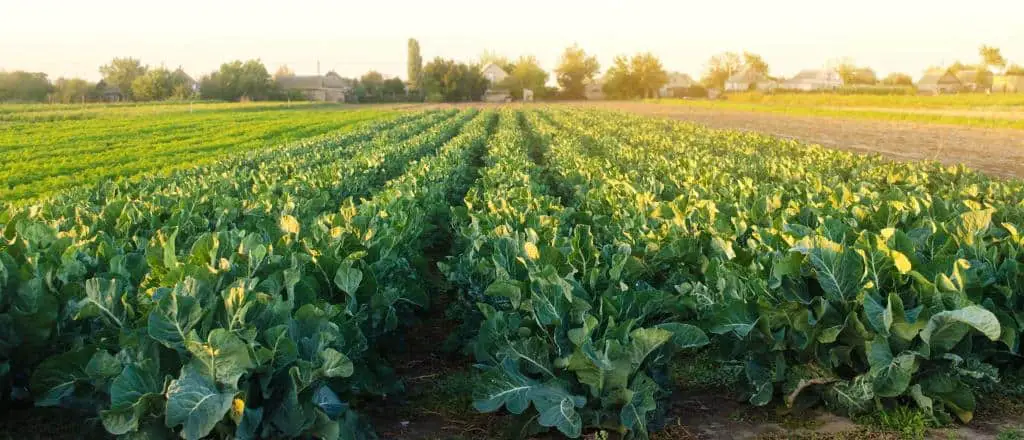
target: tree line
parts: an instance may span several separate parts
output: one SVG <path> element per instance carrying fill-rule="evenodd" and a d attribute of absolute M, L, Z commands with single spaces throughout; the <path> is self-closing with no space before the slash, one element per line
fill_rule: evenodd
<path fill-rule="evenodd" d="M 357 78 L 345 79 L 351 87 L 349 99 L 359 102 L 427 101 L 440 102 L 478 101 L 491 86 L 507 90 L 514 99 L 522 99 L 525 90 L 531 90 L 536 99 L 583 99 L 588 84 L 597 84 L 610 99 L 654 98 L 670 78 L 659 58 L 650 52 L 616 56 L 603 76 L 599 77 L 601 66 L 596 57 L 587 53 L 578 44 L 565 48 L 553 72 L 557 87 L 548 87 L 549 74 L 534 56 L 526 55 L 513 59 L 488 51 L 471 63 L 436 57 L 425 63 L 418 40 L 408 39 L 406 80 L 391 78 L 372 70 Z M 260 59 L 223 63 L 219 69 L 194 80 L 180 68 L 151 67 L 132 57 L 116 58 L 98 69 L 103 79 L 95 83 L 79 78 L 59 78 L 52 82 L 44 72 L 0 72 L 0 102 L 92 102 L 115 96 L 120 100 L 143 101 L 202 99 L 228 101 L 306 99 L 299 91 L 283 89 L 277 80 L 295 74 L 284 65 L 272 76 Z M 740 72 L 752 72 L 773 80 L 769 65 L 759 54 L 726 52 L 710 57 L 699 83 L 696 95 L 703 95 L 706 89 L 723 89 L 728 78 Z M 913 77 L 904 73 L 893 73 L 880 80 L 872 69 L 858 65 L 848 58 L 831 60 L 825 68 L 835 70 L 847 85 L 913 86 Z M 998 48 L 983 45 L 979 50 L 980 61 L 975 65 L 956 61 L 950 66 L 929 68 L 955 73 L 965 70 L 999 70 L 1006 75 L 1024 75 L 1024 68 L 1005 59 Z M 500 67 L 509 75 L 498 84 L 490 84 L 481 71 L 491 62 Z"/>

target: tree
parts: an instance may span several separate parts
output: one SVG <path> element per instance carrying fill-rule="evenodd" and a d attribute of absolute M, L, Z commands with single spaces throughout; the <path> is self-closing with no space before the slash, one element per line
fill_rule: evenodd
<path fill-rule="evenodd" d="M 610 97 L 616 99 L 647 98 L 655 96 L 658 89 L 668 82 L 668 76 L 658 58 L 651 52 L 635 54 L 630 60 L 620 55 L 615 58 L 612 66 L 605 75 L 604 92 Z"/>
<path fill-rule="evenodd" d="M 603 89 L 604 93 L 611 99 L 626 99 L 634 97 L 638 94 L 638 89 L 632 74 L 632 67 L 628 58 L 624 55 L 618 55 L 613 60 L 612 66 L 608 70 L 605 75 Z"/>
<path fill-rule="evenodd" d="M 891 73 L 882 80 L 882 84 L 892 86 L 913 86 L 913 79 L 910 75 L 896 72 L 897 73 Z"/>
<path fill-rule="evenodd" d="M 129 57 L 125 58 L 114 58 L 109 64 L 101 66 L 99 70 L 106 84 L 119 88 L 122 94 L 129 98 L 133 98 L 131 89 L 134 81 L 146 73 L 149 67 L 141 65 L 140 60 Z"/>
<path fill-rule="evenodd" d="M 488 87 L 488 83 L 481 73 L 479 65 L 469 65 L 438 57 L 425 65 L 423 71 L 423 90 L 428 100 L 449 102 L 470 101 L 479 100 Z"/>
<path fill-rule="evenodd" d="M 543 97 L 546 93 L 545 85 L 549 76 L 548 73 L 541 68 L 538 60 L 533 56 L 522 56 L 514 62 L 509 70 L 509 75 L 499 86 L 509 89 L 511 95 L 516 99 L 522 99 L 524 89 L 529 89 L 533 91 L 538 98 Z"/>
<path fill-rule="evenodd" d="M 273 77 L 276 80 L 281 78 L 290 77 L 295 77 L 295 72 L 286 65 L 281 65 L 276 71 Z"/>
<path fill-rule="evenodd" d="M 172 91 L 171 72 L 165 68 L 161 67 L 153 69 L 138 77 L 132 82 L 131 89 L 131 93 L 134 99 L 142 101 L 153 101 L 166 99 L 170 96 Z"/>
<path fill-rule="evenodd" d="M 180 67 L 171 73 L 170 82 L 170 98 L 174 99 L 183 100 L 192 98 L 194 96 L 195 92 L 193 88 L 194 82 L 190 76 Z"/>
<path fill-rule="evenodd" d="M 52 87 L 45 73 L 38 72 L 13 71 L 15 72 L 0 72 L 0 102 L 9 101 L 40 102 L 44 102 L 51 91 Z"/>
<path fill-rule="evenodd" d="M 723 89 L 728 78 L 739 72 L 743 68 L 743 64 L 741 63 L 740 56 L 732 52 L 727 52 L 714 56 L 708 61 L 705 73 L 701 81 L 706 87 L 711 88 Z"/>
<path fill-rule="evenodd" d="M 974 67 L 956 60 L 955 62 L 946 68 L 946 71 L 955 74 L 965 70 L 972 70 Z"/>
<path fill-rule="evenodd" d="M 1005 58 L 1003 57 L 999 48 L 983 45 L 979 49 L 979 54 L 981 58 L 981 64 L 985 69 L 992 67 L 1002 68 L 1006 66 L 1007 62 Z"/>
<path fill-rule="evenodd" d="M 768 76 L 769 72 L 769 67 L 768 65 L 761 56 L 750 52 L 743 52 L 743 68 L 749 71 L 761 74 L 761 75 Z"/>
<path fill-rule="evenodd" d="M 423 70 L 423 60 L 420 51 L 420 46 L 417 40 L 410 38 L 408 41 L 408 48 L 407 71 L 409 87 L 410 90 L 419 90 L 421 86 Z"/>
<path fill-rule="evenodd" d="M 381 94 L 385 96 L 389 96 L 393 98 L 405 94 L 406 90 L 406 86 L 401 79 L 396 77 L 397 78 L 391 78 L 383 81 L 381 85 Z"/>
<path fill-rule="evenodd" d="M 595 56 L 588 56 L 583 49 L 577 45 L 573 45 L 564 51 L 555 70 L 557 81 L 561 88 L 565 97 L 571 99 L 583 99 L 585 83 L 593 79 L 600 69 L 600 65 Z"/>
<path fill-rule="evenodd" d="M 56 80 L 53 87 L 53 94 L 55 99 L 62 103 L 71 103 L 82 102 L 92 100 L 95 85 L 83 79 L 77 78 L 73 78 L 67 79 L 62 77 Z"/>
<path fill-rule="evenodd" d="M 641 92 L 643 98 L 652 98 L 656 96 L 657 91 L 668 82 L 668 75 L 659 59 L 652 52 L 646 52 L 634 56 L 631 60 L 631 66 L 632 74 L 635 79 L 637 89 Z"/>
<path fill-rule="evenodd" d="M 363 86 L 365 90 L 365 94 L 371 96 L 379 97 L 381 94 L 384 81 L 383 75 L 381 73 L 371 70 L 360 77 L 359 84 Z"/>
<path fill-rule="evenodd" d="M 267 99 L 274 91 L 270 75 L 260 60 L 255 59 L 244 62 L 239 60 L 222 64 L 219 70 L 204 77 L 200 83 L 201 95 L 205 98 L 218 99 L 230 101 L 239 100 L 243 98 L 257 100 Z"/>

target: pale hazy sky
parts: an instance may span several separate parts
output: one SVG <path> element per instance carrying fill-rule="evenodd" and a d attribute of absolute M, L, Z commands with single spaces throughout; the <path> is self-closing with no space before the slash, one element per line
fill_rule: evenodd
<path fill-rule="evenodd" d="M 370 69 L 405 77 L 406 39 L 418 38 L 425 61 L 439 55 L 469 62 L 488 49 L 511 57 L 533 53 L 550 70 L 565 47 L 577 41 L 585 50 L 598 56 L 604 70 L 614 55 L 649 50 L 659 56 L 667 69 L 699 76 L 709 56 L 724 51 L 752 51 L 766 58 L 774 75 L 791 75 L 802 68 L 819 67 L 831 58 L 846 56 L 883 74 L 897 70 L 918 75 L 926 66 L 959 60 L 977 62 L 977 47 L 983 43 L 1001 47 L 1005 57 L 1024 65 L 1024 0 L 861 0 L 838 2 L 825 0 L 607 1 L 514 0 L 510 1 L 344 1 L 182 0 L 157 2 L 146 0 L 0 0 L 0 69 L 44 71 L 52 77 L 79 76 L 98 80 L 98 66 L 117 56 L 133 56 L 150 65 L 181 66 L 195 78 L 218 67 L 224 60 L 261 58 L 271 72 L 284 63 L 300 74 L 315 74 L 318 59 L 324 72 L 332 69 L 344 76 L 357 76 Z"/>

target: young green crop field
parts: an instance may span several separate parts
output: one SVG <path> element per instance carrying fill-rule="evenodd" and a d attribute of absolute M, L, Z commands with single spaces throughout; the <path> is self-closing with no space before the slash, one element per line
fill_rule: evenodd
<path fill-rule="evenodd" d="M 464 409 L 498 417 L 520 437 L 646 438 L 663 429 L 696 369 L 684 364 L 696 355 L 737 374 L 728 391 L 753 407 L 820 408 L 857 418 L 910 414 L 925 427 L 970 423 L 984 397 L 1000 393 L 1021 400 L 1021 330 L 1024 326 L 1024 183 L 931 163 L 898 163 L 750 133 L 716 131 L 689 124 L 606 111 L 536 107 L 363 114 L 305 113 L 305 118 L 331 118 L 341 129 L 268 148 L 228 147 L 199 166 L 139 169 L 135 179 L 84 178 L 75 188 L 0 211 L 0 372 L 4 403 L 79 410 L 111 435 L 143 437 L 372 439 L 374 416 L 426 377 L 427 358 L 445 357 L 477 372 L 464 377 Z M 427 320 L 444 319 L 443 332 L 417 347 Z"/>
<path fill-rule="evenodd" d="M 51 195 L 59 191 L 102 180 L 133 176 L 142 173 L 198 166 L 232 154 L 250 151 L 347 127 L 388 114 L 383 110 L 337 111 L 336 107 L 314 106 L 307 104 L 197 104 L 191 107 L 187 104 L 134 105 L 56 105 L 0 105 L 0 190 L 0 201 L 15 202 Z"/>
<path fill-rule="evenodd" d="M 727 94 L 721 101 L 671 99 L 652 101 L 667 105 L 674 105 L 783 114 L 801 116 L 810 116 L 951 125 L 984 128 L 1024 129 L 1024 94 L 966 94 L 931 96 L 897 95 L 888 96 L 793 93 L 763 94 L 752 93 Z"/>

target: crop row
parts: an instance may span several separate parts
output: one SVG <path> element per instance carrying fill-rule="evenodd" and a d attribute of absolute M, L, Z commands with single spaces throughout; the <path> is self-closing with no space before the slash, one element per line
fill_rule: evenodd
<path fill-rule="evenodd" d="M 446 205 L 469 177 L 469 156 L 478 154 L 494 115 L 439 113 L 404 118 L 398 125 L 386 122 L 342 137 L 346 144 L 324 141 L 275 152 L 259 160 L 241 159 L 211 166 L 221 174 L 195 170 L 157 179 L 161 184 L 102 186 L 58 199 L 44 209 L 35 207 L 7 214 L 0 257 L 5 306 L 3 316 L 8 380 L 32 368 L 30 386 L 37 405 L 54 405 L 97 411 L 109 433 L 152 435 L 176 428 L 184 438 L 199 438 L 213 433 L 240 438 L 355 435 L 363 425 L 347 403 L 356 396 L 389 392 L 398 384 L 379 359 L 377 338 L 396 329 L 404 312 L 428 304 L 409 259 L 420 252 L 424 234 L 437 218 L 417 213 Z M 42 361 L 21 356 L 54 351 L 58 353 Z M 356 204 L 351 195 L 374 195 Z"/>
<path fill-rule="evenodd" d="M 206 164 L 228 156 L 295 139 L 302 139 L 321 133 L 341 130 L 386 115 L 380 111 L 331 112 L 304 110 L 264 110 L 194 114 L 179 112 L 146 119 L 144 114 L 128 114 L 120 118 L 107 117 L 95 120 L 35 122 L 10 122 L 0 136 L 0 199 L 10 202 L 23 201 L 54 194 L 61 190 L 92 184 L 104 180 Z"/>
<path fill-rule="evenodd" d="M 471 347 L 479 352 L 482 340 L 492 340 L 495 347 L 477 358 L 505 370 L 502 377 L 480 387 L 479 408 L 491 411 L 503 405 L 516 414 L 529 409 L 529 381 L 556 377 L 564 396 L 560 415 L 582 413 L 570 423 L 545 418 L 545 402 L 534 400 L 534 424 L 559 427 L 566 435 L 579 435 L 578 424 L 645 435 L 646 428 L 631 417 L 636 407 L 613 392 L 637 397 L 636 372 L 597 350 L 580 366 L 558 332 L 604 336 L 625 321 L 638 326 L 688 322 L 712 334 L 722 360 L 743 364 L 750 402 L 762 406 L 780 395 L 788 406 L 823 401 L 838 412 L 857 414 L 898 402 L 915 405 L 938 422 L 972 419 L 976 390 L 992 389 L 1001 371 L 1019 366 L 1020 330 L 1024 325 L 1022 286 L 1021 183 L 995 181 L 962 168 L 893 163 L 750 134 L 712 132 L 698 127 L 606 113 L 558 111 L 525 114 L 524 137 L 534 136 L 534 160 L 541 166 L 533 175 L 533 192 L 557 195 L 557 199 L 527 195 L 510 202 L 503 194 L 464 221 L 463 240 L 477 255 L 461 249 L 461 262 L 449 277 L 461 282 L 471 301 L 484 303 L 484 323 Z M 559 310 L 562 320 L 544 321 L 535 296 L 561 283 L 571 305 L 618 288 L 598 309 L 607 314 L 587 323 L 586 308 Z M 653 379 L 665 360 L 656 356 L 640 368 Z M 645 399 L 653 415 L 663 383 L 655 383 Z M 490 207 L 516 206 L 527 211 L 495 216 Z M 613 307 L 615 302 L 642 294 L 649 296 L 626 307 Z M 529 210 L 539 200 L 558 200 L 553 209 Z M 631 379 L 609 390 L 607 378 L 618 374 Z M 550 268 L 547 282 L 534 274 L 536 265 Z M 532 335 L 545 328 L 553 333 L 541 344 Z M 648 308 L 652 315 L 619 316 Z"/>

